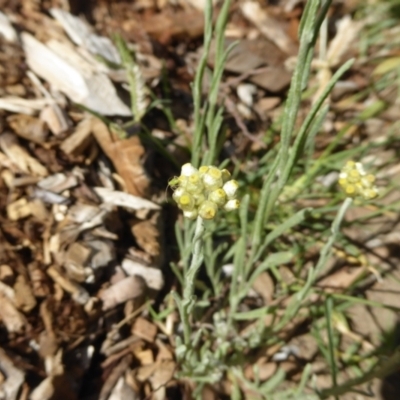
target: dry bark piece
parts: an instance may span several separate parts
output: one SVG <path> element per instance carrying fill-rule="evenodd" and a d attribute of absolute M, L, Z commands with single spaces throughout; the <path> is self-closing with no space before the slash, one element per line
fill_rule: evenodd
<path fill-rule="evenodd" d="M 130 116 L 131 112 L 127 106 L 117 96 L 116 91 L 110 80 L 105 74 L 95 70 L 72 46 L 52 40 L 46 45 L 42 44 L 31 35 L 27 33 L 22 33 L 21 37 L 28 65 L 36 74 L 48 82 L 56 89 L 62 92 L 74 102 L 82 104 L 90 109 L 103 115 L 113 115 Z"/>
<path fill-rule="evenodd" d="M 132 334 L 145 340 L 150 343 L 154 343 L 156 335 L 158 330 L 156 326 L 144 318 L 140 317 L 138 317 L 135 321 L 133 325 L 131 330 Z"/>
<path fill-rule="evenodd" d="M 340 290 L 349 288 L 352 285 L 365 274 L 367 273 L 367 268 L 364 266 L 360 266 L 358 267 L 352 267 L 354 268 L 345 267 L 331 274 L 317 283 L 317 286 L 323 288 L 327 292 L 334 292 Z"/>
<path fill-rule="evenodd" d="M 133 352 L 136 358 L 139 360 L 140 364 L 144 366 L 149 365 L 154 365 L 154 358 L 152 350 L 148 349 L 144 350 L 138 349 L 140 350 L 136 351 L 135 352 L 136 348 Z"/>
<path fill-rule="evenodd" d="M 106 380 L 101 390 L 100 394 L 98 398 L 100 400 L 107 400 L 111 392 L 115 385 L 123 374 L 125 373 L 132 361 L 132 355 L 130 354 L 124 357 L 117 366 L 113 369 L 111 373 Z"/>
<path fill-rule="evenodd" d="M 18 308 L 25 312 L 29 312 L 35 307 L 37 303 L 35 298 L 32 292 L 30 283 L 26 279 L 23 275 L 19 275 L 16 280 L 14 285 L 15 295 L 15 303 Z"/>
<path fill-rule="evenodd" d="M 64 173 L 56 173 L 45 178 L 38 182 L 38 186 L 43 189 L 56 193 L 60 193 L 64 191 L 72 188 L 78 185 L 78 181 L 77 177 L 71 174 L 68 175 Z"/>
<path fill-rule="evenodd" d="M 115 385 L 111 393 L 108 398 L 108 400 L 138 400 L 141 398 L 140 397 L 137 391 L 136 391 L 127 383 L 125 378 L 121 376 Z"/>
<path fill-rule="evenodd" d="M 165 360 L 160 363 L 157 363 L 157 367 L 153 374 L 150 378 L 150 380 L 153 390 L 157 390 L 156 395 L 159 389 L 165 389 L 166 385 L 172 380 L 175 373 L 177 367 L 175 362 L 171 360 Z M 164 392 L 164 397 L 161 399 L 166 399 Z"/>
<path fill-rule="evenodd" d="M 53 135 L 58 136 L 68 130 L 70 126 L 70 123 L 62 109 L 56 104 L 52 104 L 45 107 L 40 113 L 40 119 L 46 123 Z"/>
<path fill-rule="evenodd" d="M 20 388 L 24 381 L 24 373 L 19 369 L 15 367 L 11 359 L 7 355 L 5 351 L 0 347 L 0 370 L 5 374 L 7 378 L 5 382 L 2 382 L 0 392 L 4 395 L 6 400 L 16 400 L 19 392 Z"/>
<path fill-rule="evenodd" d="M 287 55 L 272 42 L 264 39 L 241 39 L 228 55 L 227 61 L 225 67 L 227 71 L 243 74 L 248 73 L 259 68 L 267 65 L 272 66 L 278 66 L 282 67 Z M 213 41 L 210 50 L 210 54 L 208 58 L 208 63 L 214 67 L 215 55 L 215 41 Z M 224 47 L 226 49 L 235 42 L 230 38 L 225 38 Z"/>
<path fill-rule="evenodd" d="M 71 244 L 65 254 L 64 268 L 66 269 L 68 276 L 78 282 L 83 282 L 87 279 L 87 274 L 85 270 L 85 266 L 90 258 L 92 251 L 88 247 L 83 244 L 79 242 L 76 242 Z"/>
<path fill-rule="evenodd" d="M 11 42 L 16 43 L 18 40 L 18 36 L 16 31 L 13 27 L 7 15 L 5 14 L 0 11 L 0 36 L 2 36 L 9 42 Z"/>
<path fill-rule="evenodd" d="M 264 68 L 262 72 L 252 75 L 249 80 L 262 88 L 267 90 L 273 93 L 277 93 L 282 91 L 289 85 L 291 78 L 291 74 L 285 70 L 283 66 L 279 67 L 275 66 L 268 66 Z"/>
<path fill-rule="evenodd" d="M 115 64 L 120 64 L 121 62 L 120 56 L 117 50 L 109 38 L 99 36 L 93 33 L 90 26 L 79 18 L 63 10 L 55 8 L 50 9 L 51 15 L 60 23 L 72 41 L 77 45 L 83 47 L 92 53 L 100 56 Z"/>
<path fill-rule="evenodd" d="M 268 272 L 265 272 L 265 271 L 258 275 L 258 276 L 255 280 L 252 286 L 252 287 L 264 300 L 265 304 L 270 304 L 273 298 L 274 292 L 274 283 Z"/>
<path fill-rule="evenodd" d="M 161 290 L 164 284 L 164 282 L 161 270 L 157 268 L 148 267 L 129 259 L 124 259 L 122 263 L 122 268 L 128 275 L 133 276 L 138 276 L 142 277 L 145 281 L 148 287 L 154 290 Z"/>
<path fill-rule="evenodd" d="M 58 284 L 66 291 L 71 294 L 73 299 L 80 304 L 86 304 L 89 299 L 89 295 L 87 291 L 83 287 L 72 281 L 68 279 L 62 274 L 53 266 L 52 266 L 47 269 L 47 274 Z"/>
<path fill-rule="evenodd" d="M 0 312 L 0 319 L 3 323 L 9 333 L 21 333 L 27 324 L 25 317 L 20 313 L 12 302 L 2 293 L 0 293 L 0 305 L 1 303 Z"/>
<path fill-rule="evenodd" d="M 8 116 L 7 121 L 10 126 L 17 135 L 23 138 L 38 144 L 44 144 L 48 136 L 48 131 L 46 127 L 44 122 L 37 118 L 29 115 L 19 114 Z"/>
<path fill-rule="evenodd" d="M 42 189 L 38 187 L 34 187 L 30 189 L 31 196 L 36 200 L 42 201 L 44 203 L 49 204 L 64 205 L 69 203 L 70 202 L 70 198 L 63 196 L 48 190 Z"/>
<path fill-rule="evenodd" d="M 146 289 L 146 285 L 145 280 L 138 276 L 129 276 L 118 282 L 101 292 L 99 296 L 103 303 L 103 310 L 105 311 L 114 307 L 131 299 L 139 298 L 144 294 Z"/>
<path fill-rule="evenodd" d="M 10 133 L 3 133 L 0 137 L 0 147 L 2 150 L 17 167 L 23 172 L 28 174 L 32 174 L 36 176 L 45 176 L 48 174 L 47 169 L 34 158 L 29 155 L 19 144 L 16 136 Z"/>
<path fill-rule="evenodd" d="M 243 15 L 253 23 L 260 30 L 262 34 L 277 45 L 284 52 L 289 55 L 293 55 L 297 53 L 297 46 L 282 26 L 283 24 L 271 16 L 266 9 L 262 9 L 259 3 L 252 1 L 246 1 L 240 5 Z"/>
<path fill-rule="evenodd" d="M 61 150 L 68 155 L 74 155 L 76 156 L 82 154 L 89 145 L 91 141 L 91 134 L 92 118 L 90 117 L 82 120 L 75 128 L 71 135 L 64 140 L 60 146 Z"/>
<path fill-rule="evenodd" d="M 100 120 L 93 120 L 92 127 L 94 136 L 99 144 L 103 151 L 112 162 L 119 175 L 123 180 L 127 192 L 136 196 L 146 197 L 149 188 L 150 182 L 142 164 L 142 159 L 145 153 L 145 151 L 137 135 L 126 139 L 121 139 L 108 130 L 107 126 Z"/>
<path fill-rule="evenodd" d="M 95 187 L 94 190 L 97 195 L 101 198 L 103 202 L 111 205 L 116 206 L 122 207 L 133 210 L 149 209 L 156 210 L 160 209 L 160 206 L 150 201 L 137 196 L 133 195 L 120 191 L 116 191 L 105 188 L 99 187 Z"/>
<path fill-rule="evenodd" d="M 95 270 L 99 268 L 107 266 L 115 257 L 114 251 L 114 247 L 113 243 L 107 240 L 89 240 L 84 243 L 92 249 L 92 256 L 89 264 L 92 269 Z"/>
<path fill-rule="evenodd" d="M 134 237 L 137 243 L 151 258 L 151 264 L 155 266 L 160 266 L 162 263 L 163 251 L 161 250 L 162 244 L 162 230 L 160 226 L 161 222 L 161 216 L 159 212 L 155 212 L 151 219 L 136 222 L 131 226 L 131 230 Z"/>
<path fill-rule="evenodd" d="M 19 113 L 31 115 L 39 111 L 49 103 L 49 99 L 26 99 L 13 96 L 9 96 L 11 97 L 6 97 L 0 98 L 0 109 L 16 113 Z"/>
<path fill-rule="evenodd" d="M 171 39 L 180 37 L 183 38 L 196 38 L 202 35 L 204 26 L 204 19 L 202 13 L 194 9 L 189 8 L 185 10 L 174 10 L 174 11 L 166 9 L 161 13 L 150 15 L 142 20 L 142 28 L 152 37 L 153 37 L 162 43 L 168 43 Z"/>
<path fill-rule="evenodd" d="M 15 221 L 28 217 L 31 213 L 31 209 L 29 204 L 26 198 L 21 198 L 7 205 L 7 215 L 10 220 Z"/>

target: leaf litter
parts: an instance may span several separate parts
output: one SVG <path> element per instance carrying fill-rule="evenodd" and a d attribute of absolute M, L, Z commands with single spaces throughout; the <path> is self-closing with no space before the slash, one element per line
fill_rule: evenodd
<path fill-rule="evenodd" d="M 168 70 L 178 125 L 189 131 L 191 122 L 186 100 L 190 97 L 189 86 L 201 49 L 196 47 L 203 30 L 202 13 L 205 2 L 193 0 L 194 6 L 181 1 L 172 6 L 168 1 L 94 2 L 91 20 L 77 17 L 86 10 L 75 2 L 48 1 L 42 6 L 32 0 L 24 0 L 19 10 L 9 2 L 0 2 L 0 207 L 0 317 L 2 344 L 0 351 L 0 378 L 4 399 L 151 399 L 183 398 L 190 395 L 190 385 L 175 378 L 174 333 L 177 328 L 177 316 L 170 314 L 165 325 L 151 316 L 148 309 L 177 284 L 165 275 L 171 255 L 167 248 L 166 223 L 171 221 L 162 205 L 163 191 L 157 183 L 173 175 L 173 167 L 167 166 L 154 146 L 135 133 L 124 139 L 103 117 L 122 122 L 131 116 L 124 91 L 128 80 L 126 72 L 111 65 L 120 63 L 120 56 L 109 36 L 119 32 L 134 49 L 139 67 L 147 85 L 158 93 L 164 66 Z M 226 44 L 239 40 L 227 61 L 223 91 L 228 117 L 234 120 L 224 149 L 240 167 L 240 159 L 246 151 L 256 155 L 265 131 L 279 115 L 292 72 L 290 66 L 297 51 L 296 33 L 300 15 L 298 1 L 265 7 L 254 1 L 243 1 L 234 10 L 235 17 L 228 30 Z M 312 362 L 318 386 L 323 387 L 328 381 L 316 360 L 317 346 L 314 336 L 302 332 L 307 325 L 307 315 L 297 315 L 280 335 L 280 343 L 249 358 L 243 367 L 246 379 L 266 381 L 281 367 L 286 371 L 291 382 L 298 382 L 305 362 Z M 394 299 L 379 294 L 387 288 L 398 291 L 392 280 L 378 279 L 371 266 L 379 258 L 384 265 L 382 273 L 397 279 L 398 272 L 391 267 L 397 258 L 386 250 L 397 241 L 381 231 L 388 220 L 384 218 L 376 234 L 380 240 L 372 242 L 375 233 L 370 232 L 369 239 L 374 247 L 374 256 L 361 260 L 339 251 L 331 271 L 320 279 L 318 288 L 333 293 L 342 293 L 360 280 L 364 280 L 368 298 L 398 306 Z M 342 37 L 350 32 L 355 39 L 361 27 L 346 14 L 341 17 L 325 58 L 316 62 L 317 75 L 312 84 L 322 90 L 332 70 L 356 50 Z M 336 132 L 351 121 L 355 111 L 366 110 L 373 97 L 358 102 L 350 98 L 365 82 L 354 69 L 348 79 L 338 84 L 341 94 L 330 99 L 333 109 L 348 111 L 328 116 L 327 133 Z M 369 350 L 378 333 L 394 324 L 394 313 L 386 310 L 386 318 L 364 327 L 360 319 L 369 309 L 358 304 L 344 317 L 336 319 L 336 330 Z M 283 282 L 265 271 L 253 285 L 248 298 L 260 305 L 285 306 L 291 298 L 277 300 L 276 293 L 293 280 L 293 272 L 285 265 L 278 270 Z M 182 136 L 170 131 L 159 108 L 155 107 L 147 128 L 162 138 L 173 138 L 178 146 Z M 231 394 L 232 387 L 227 381 L 204 389 L 204 398 L 212 399 Z M 354 123 L 348 133 L 355 142 L 363 135 L 375 137 L 380 133 Z M 186 159 L 177 146 L 172 151 L 179 165 Z M 238 382 L 245 396 L 255 395 L 244 383 Z M 82 106 L 97 113 L 103 121 L 84 111 Z M 310 251 L 309 260 L 320 246 L 316 244 Z M 252 327 L 247 325 L 240 334 L 246 335 Z M 345 234 L 356 237 L 358 233 L 350 230 Z M 265 324 L 269 327 L 273 321 L 266 317 Z M 378 118 L 383 130 L 387 123 Z M 359 66 L 373 71 L 374 66 Z"/>

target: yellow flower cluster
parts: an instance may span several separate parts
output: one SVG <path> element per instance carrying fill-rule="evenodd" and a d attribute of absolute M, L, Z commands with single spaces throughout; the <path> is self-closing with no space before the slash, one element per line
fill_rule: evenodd
<path fill-rule="evenodd" d="M 364 169 L 361 163 L 356 162 L 352 161 L 348 161 L 341 171 L 339 177 L 339 183 L 342 188 L 346 194 L 350 197 L 361 197 L 367 200 L 377 197 L 379 193 L 377 188 L 374 184 L 375 180 L 375 176 L 371 174 L 367 174 Z"/>
<path fill-rule="evenodd" d="M 198 216 L 206 220 L 214 219 L 218 209 L 222 208 L 228 211 L 234 210 L 239 208 L 240 202 L 236 198 L 238 186 L 238 181 L 230 179 L 231 175 L 226 169 L 221 170 L 213 166 L 201 166 L 198 170 L 189 163 L 182 165 L 181 175 L 170 182 L 171 187 L 174 189 L 173 197 L 179 208 L 183 210 L 184 216 L 190 219 L 194 219 Z"/>

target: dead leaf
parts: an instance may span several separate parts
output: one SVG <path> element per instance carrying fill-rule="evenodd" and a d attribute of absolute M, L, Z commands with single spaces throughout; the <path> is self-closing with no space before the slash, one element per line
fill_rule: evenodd
<path fill-rule="evenodd" d="M 150 181 L 144 169 L 142 162 L 145 151 L 137 135 L 126 139 L 120 139 L 111 133 L 103 122 L 99 120 L 92 120 L 92 130 L 96 139 L 103 151 L 112 162 L 119 175 L 123 179 L 127 192 L 133 195 L 143 197 L 147 197 Z"/>
<path fill-rule="evenodd" d="M 317 283 L 317 286 L 325 289 L 326 292 L 331 292 L 336 291 L 341 289 L 345 289 L 349 288 L 352 284 L 365 274 L 367 270 L 363 265 L 359 267 L 345 267 L 335 272 L 324 278 Z"/>

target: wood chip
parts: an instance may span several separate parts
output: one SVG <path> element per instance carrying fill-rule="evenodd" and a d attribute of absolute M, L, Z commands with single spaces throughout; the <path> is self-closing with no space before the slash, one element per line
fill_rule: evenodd
<path fill-rule="evenodd" d="M 97 195 L 101 198 L 103 202 L 116 206 L 122 207 L 133 210 L 149 209 L 156 210 L 160 209 L 160 206 L 150 201 L 137 196 L 132 195 L 121 191 L 116 191 L 106 188 L 98 187 L 93 188 Z"/>
<path fill-rule="evenodd" d="M 261 8 L 260 4 L 254 1 L 246 1 L 241 4 L 241 9 L 244 16 L 257 26 L 263 35 L 273 42 L 288 55 L 293 55 L 297 53 L 297 46 L 285 30 L 282 23 L 273 18 L 267 11 L 266 9 Z"/>
<path fill-rule="evenodd" d="M 66 190 L 77 186 L 78 182 L 77 177 L 71 174 L 68 175 L 64 173 L 58 173 L 49 176 L 39 181 L 37 185 L 41 188 L 56 193 L 60 193 Z"/>
<path fill-rule="evenodd" d="M 272 279 L 268 273 L 264 271 L 256 278 L 252 286 L 252 287 L 264 300 L 265 304 L 270 304 L 273 298 L 274 292 L 274 283 Z"/>
<path fill-rule="evenodd" d="M 126 139 L 121 139 L 111 132 L 103 122 L 99 120 L 93 120 L 92 127 L 94 136 L 99 144 L 103 151 L 112 162 L 119 175 L 122 179 L 127 192 L 135 196 L 146 197 L 150 185 L 150 181 L 143 166 L 142 158 L 144 157 L 145 151 L 138 137 L 134 136 Z"/>
<path fill-rule="evenodd" d="M 70 122 L 65 113 L 57 104 L 52 104 L 45 107 L 40 113 L 40 119 L 46 123 L 52 133 L 56 136 L 60 135 L 69 129 L 70 125 Z"/>
<path fill-rule="evenodd" d="M 52 8 L 50 11 L 51 15 L 60 23 L 68 35 L 75 44 L 83 47 L 92 53 L 100 56 L 117 65 L 121 64 L 120 56 L 116 48 L 109 38 L 99 36 L 93 33 L 92 29 L 89 25 L 79 18 L 62 9 Z"/>
<path fill-rule="evenodd" d="M 35 143 L 41 144 L 45 143 L 48 136 L 48 130 L 45 126 L 44 122 L 37 118 L 32 116 L 21 114 L 16 114 L 8 117 L 7 120 L 8 123 L 15 133 L 19 136 Z"/>
<path fill-rule="evenodd" d="M 0 369 L 7 377 L 6 381 L 1 384 L 1 390 L 4 395 L 6 400 L 16 400 L 19 393 L 20 388 L 24 381 L 24 373 L 14 365 L 11 359 L 7 355 L 5 351 L 0 347 Z"/>
<path fill-rule="evenodd" d="M 136 336 L 141 338 L 145 340 L 150 343 L 153 343 L 157 334 L 158 329 L 155 325 L 144 318 L 140 317 L 138 317 L 133 324 L 131 332 Z"/>
<path fill-rule="evenodd" d="M 14 285 L 15 295 L 15 303 L 18 308 L 25 312 L 29 312 L 35 307 L 37 303 L 32 291 L 30 283 L 23 275 L 18 275 L 18 276 Z"/>
<path fill-rule="evenodd" d="M 60 149 L 65 153 L 69 155 L 79 155 L 87 148 L 91 141 L 91 134 L 92 118 L 85 118 L 76 126 L 72 134 L 65 139 L 60 146 Z"/>
<path fill-rule="evenodd" d="M 25 317 L 19 312 L 14 304 L 2 293 L 0 293 L 0 305 L 1 303 L 0 312 L 0 318 L 9 333 L 15 333 L 13 332 L 21 333 L 27 324 Z"/>
<path fill-rule="evenodd" d="M 148 267 L 129 259 L 124 259 L 122 263 L 122 268 L 128 275 L 132 276 L 136 275 L 142 277 L 145 281 L 148 287 L 155 290 L 161 290 L 164 284 L 164 282 L 161 270 L 157 268 Z"/>
<path fill-rule="evenodd" d="M 46 99 L 25 99 L 13 96 L 15 97 L 6 97 L 0 98 L 0 109 L 2 109 L 10 112 L 26 114 L 31 115 L 42 109 L 50 102 Z"/>
<path fill-rule="evenodd" d="M 18 40 L 18 36 L 16 31 L 13 27 L 7 15 L 3 13 L 0 10 L 0 36 L 3 36 L 6 41 L 16 43 Z"/>
<path fill-rule="evenodd" d="M 131 116 L 131 111 L 117 96 L 116 91 L 109 78 L 103 73 L 94 71 L 91 65 L 86 62 L 72 46 L 53 40 L 47 45 L 41 43 L 31 35 L 24 32 L 21 36 L 23 47 L 26 55 L 26 59 L 29 66 L 37 75 L 48 82 L 56 89 L 62 92 L 74 102 L 81 104 L 94 111 L 104 115 L 112 115 Z"/>
<path fill-rule="evenodd" d="M 58 284 L 66 291 L 71 294 L 73 299 L 80 304 L 86 304 L 89 299 L 89 295 L 85 289 L 81 286 L 74 282 L 68 279 L 59 272 L 56 267 L 52 266 L 47 269 L 47 274 Z"/>
<path fill-rule="evenodd" d="M 17 167 L 23 172 L 37 176 L 45 176 L 48 174 L 47 169 L 34 158 L 29 155 L 25 149 L 20 146 L 17 139 L 15 135 L 6 132 L 0 135 L 0 147 L 2 150 Z"/>
<path fill-rule="evenodd" d="M 30 215 L 31 215 L 31 209 L 29 204 L 26 198 L 22 198 L 18 200 L 17 200 L 12 203 L 8 204 L 6 208 L 7 210 L 7 215 L 10 220 L 15 221 L 20 219 L 25 218 Z"/>
<path fill-rule="evenodd" d="M 99 296 L 103 303 L 103 310 L 105 311 L 114 307 L 129 300 L 141 297 L 145 292 L 146 288 L 146 284 L 144 280 L 140 277 L 136 276 L 130 276 L 118 282 L 101 292 Z"/>

